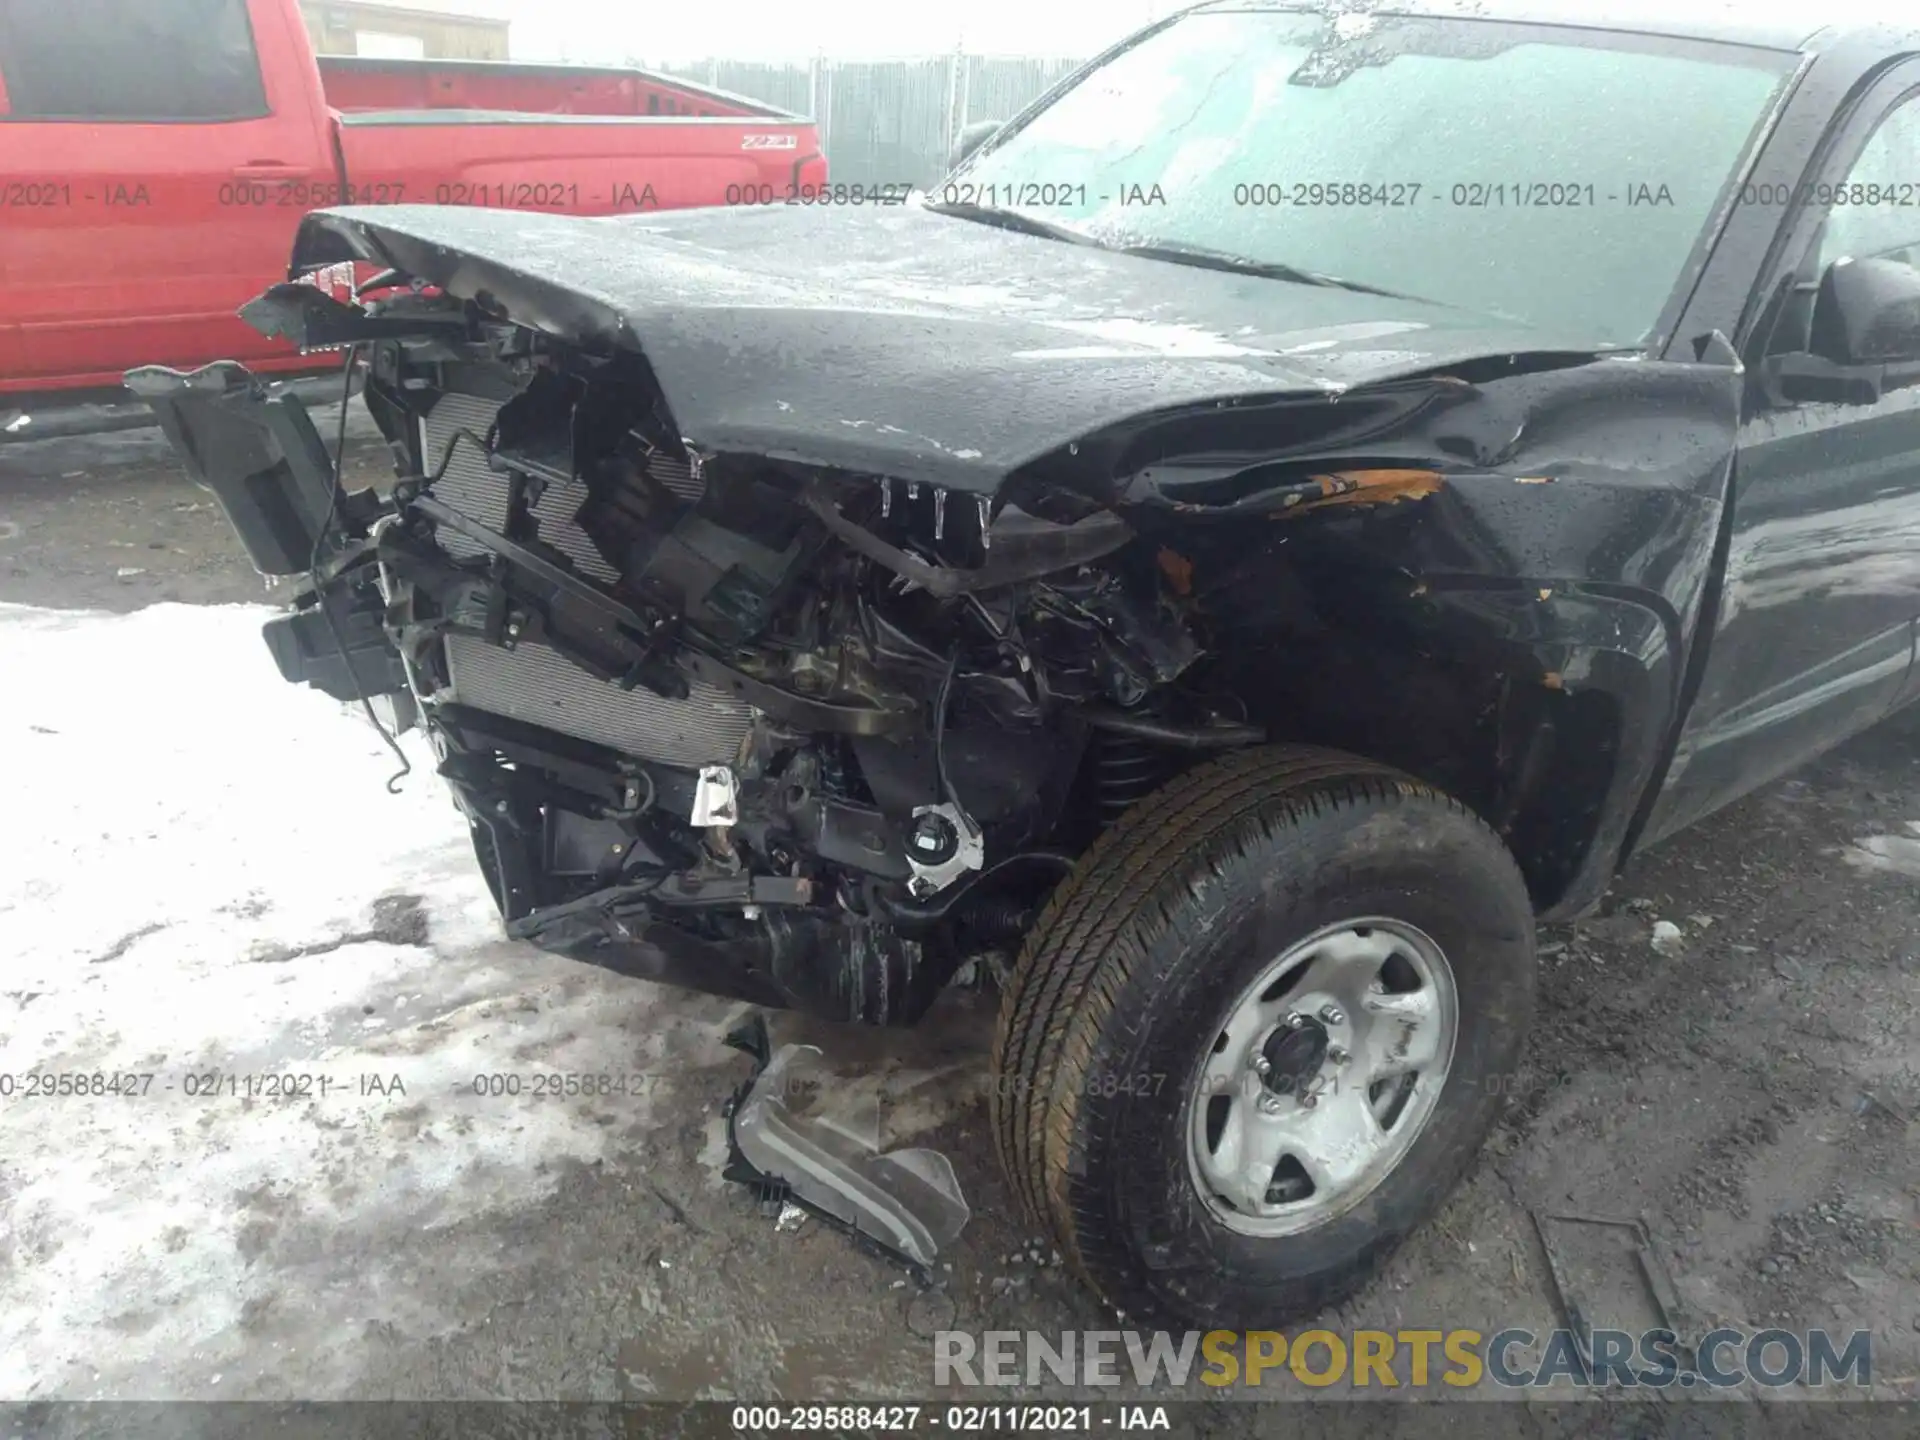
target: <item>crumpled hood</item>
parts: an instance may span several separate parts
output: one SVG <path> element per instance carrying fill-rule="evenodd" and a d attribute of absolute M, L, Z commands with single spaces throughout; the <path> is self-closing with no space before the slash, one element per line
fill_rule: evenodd
<path fill-rule="evenodd" d="M 347 207 L 308 216 L 295 245 L 294 270 L 356 257 L 395 267 L 465 299 L 486 291 L 518 321 L 572 340 L 598 339 L 639 348 L 649 360 L 682 435 L 707 452 L 742 451 L 990 493 L 1015 469 L 1112 424 L 1150 412 L 1234 399 L 1342 391 L 1475 358 L 1534 352 L 1593 353 L 1586 337 L 1557 337 L 1435 305 L 1174 264 L 1011 232 L 919 208 L 774 206 L 593 218 L 456 207 Z"/>

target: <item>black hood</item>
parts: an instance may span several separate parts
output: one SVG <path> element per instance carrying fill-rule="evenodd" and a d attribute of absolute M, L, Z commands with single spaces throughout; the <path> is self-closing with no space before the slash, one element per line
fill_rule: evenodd
<path fill-rule="evenodd" d="M 391 266 L 466 299 L 485 291 L 517 321 L 568 339 L 635 346 L 647 356 L 682 435 L 706 452 L 748 452 L 984 492 L 995 490 L 1014 469 L 1131 417 L 1224 400 L 1339 393 L 1492 355 L 1597 353 L 1589 338 L 1556 336 L 1442 306 L 1141 258 L 942 215 L 911 205 L 896 207 L 734 207 L 594 219 L 460 207 L 349 207 L 308 216 L 295 247 L 294 270 L 356 257 Z"/>

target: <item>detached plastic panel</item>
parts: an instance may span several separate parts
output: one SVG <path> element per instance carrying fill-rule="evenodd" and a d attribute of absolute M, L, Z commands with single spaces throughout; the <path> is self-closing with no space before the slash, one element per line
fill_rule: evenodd
<path fill-rule="evenodd" d="M 762 1175 L 785 1183 L 795 1198 L 925 1270 L 956 1240 L 971 1216 L 950 1161 L 940 1152 L 918 1148 L 879 1152 L 876 1137 L 836 1116 L 804 1117 L 790 1111 L 786 1094 L 821 1053 L 813 1046 L 788 1045 L 773 1054 L 733 1113 L 733 1136 L 740 1153 Z"/>
<path fill-rule="evenodd" d="M 268 387 L 238 363 L 222 361 L 189 373 L 152 365 L 126 372 L 125 385 L 152 407 L 166 435 L 195 481 L 213 493 L 258 571 L 267 576 L 290 576 L 310 570 L 322 531 L 339 498 L 331 458 L 304 405 L 296 396 Z"/>

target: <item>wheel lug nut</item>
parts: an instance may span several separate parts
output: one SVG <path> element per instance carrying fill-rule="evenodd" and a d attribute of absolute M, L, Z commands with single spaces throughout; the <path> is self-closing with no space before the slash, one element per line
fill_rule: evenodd
<path fill-rule="evenodd" d="M 1250 1066 L 1256 1073 L 1263 1076 L 1269 1073 L 1271 1066 L 1264 1054 L 1256 1053 L 1251 1057 Z"/>
<path fill-rule="evenodd" d="M 1298 1030 L 1303 1028 L 1310 1023 L 1308 1017 L 1295 1011 L 1287 1016 L 1286 1024 L 1289 1029 Z"/>
<path fill-rule="evenodd" d="M 1342 1047 L 1334 1046 L 1329 1048 L 1328 1057 L 1335 1065 L 1344 1065 L 1350 1059 L 1349 1052 Z"/>
<path fill-rule="evenodd" d="M 1258 1101 L 1258 1107 L 1263 1113 L 1270 1114 L 1276 1113 L 1280 1107 L 1279 1097 L 1271 1094 L 1263 1094 Z"/>
<path fill-rule="evenodd" d="M 1343 1023 L 1346 1017 L 1344 1013 L 1338 1006 L 1329 1005 L 1320 1010 L 1320 1017 L 1325 1023 L 1337 1025 Z"/>

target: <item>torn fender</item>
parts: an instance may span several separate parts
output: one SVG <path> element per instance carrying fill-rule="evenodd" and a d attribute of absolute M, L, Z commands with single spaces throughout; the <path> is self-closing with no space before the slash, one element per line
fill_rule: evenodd
<path fill-rule="evenodd" d="M 1369 652 L 1457 657 L 1470 673 L 1515 675 L 1581 703 L 1602 694 L 1616 717 L 1605 750 L 1578 748 L 1557 763 L 1588 769 L 1605 793 L 1577 797 L 1579 845 L 1557 833 L 1531 847 L 1556 869 L 1535 887 L 1553 915 L 1575 912 L 1596 894 L 1633 838 L 1635 818 L 1664 775 L 1700 643 L 1699 624 L 1726 507 L 1744 380 L 1736 366 L 1712 363 L 1604 360 L 1450 384 L 1438 377 L 1387 383 L 1329 405 L 1282 397 L 1221 410 L 1140 417 L 1089 437 L 1033 467 L 1051 482 L 1090 491 L 1177 558 L 1186 585 L 1222 629 L 1222 650 L 1249 659 L 1232 683 L 1260 716 L 1300 719 L 1303 703 L 1326 710 L 1325 743 L 1357 734 L 1341 703 L 1364 708 L 1371 690 L 1326 683 L 1324 671 L 1289 672 L 1286 657 L 1309 653 L 1332 659 Z M 1369 676 L 1393 708 L 1394 672 Z"/>

